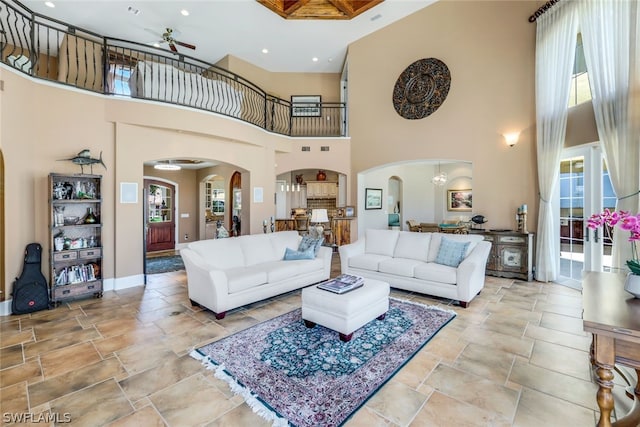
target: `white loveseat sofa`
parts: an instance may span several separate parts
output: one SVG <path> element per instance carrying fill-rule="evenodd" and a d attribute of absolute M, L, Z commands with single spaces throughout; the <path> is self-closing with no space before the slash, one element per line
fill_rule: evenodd
<path fill-rule="evenodd" d="M 330 275 L 332 252 L 332 248 L 320 247 L 315 259 L 283 260 L 286 248 L 297 249 L 301 238 L 296 231 L 283 231 L 274 233 L 249 235 L 220 239 L 203 240 L 190 243 L 180 251 L 186 269 L 188 284 L 188 293 L 192 304 L 202 306 L 214 312 L 217 319 L 222 319 L 228 310 L 307 286 L 328 279 Z"/>
<path fill-rule="evenodd" d="M 490 242 L 484 241 L 482 235 L 464 235 L 437 233 L 423 233 L 393 230 L 367 229 L 364 237 L 351 244 L 340 246 L 341 272 L 386 281 L 392 287 L 455 300 L 459 301 L 461 306 L 466 308 L 468 304 L 484 287 L 485 269 L 491 246 Z M 463 258 L 457 267 L 440 264 L 439 252 L 443 238 L 448 239 L 447 246 L 452 246 L 451 242 L 470 242 L 465 251 L 461 251 Z"/>

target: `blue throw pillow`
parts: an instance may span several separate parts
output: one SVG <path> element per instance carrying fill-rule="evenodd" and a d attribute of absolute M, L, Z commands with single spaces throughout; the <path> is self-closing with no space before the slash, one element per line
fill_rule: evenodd
<path fill-rule="evenodd" d="M 323 238 L 313 238 L 305 235 L 303 236 L 298 248 L 298 251 L 305 251 L 311 247 L 313 247 L 315 256 L 317 255 L 320 248 L 324 240 Z"/>
<path fill-rule="evenodd" d="M 287 247 L 285 251 L 284 260 L 293 260 L 314 259 L 315 257 L 314 248 L 310 246 L 306 251 L 302 251 L 294 250 Z"/>
<path fill-rule="evenodd" d="M 465 257 L 466 252 L 470 242 L 459 242 L 442 237 L 441 243 L 439 249 L 435 262 L 439 264 L 456 267 L 462 262 Z"/>

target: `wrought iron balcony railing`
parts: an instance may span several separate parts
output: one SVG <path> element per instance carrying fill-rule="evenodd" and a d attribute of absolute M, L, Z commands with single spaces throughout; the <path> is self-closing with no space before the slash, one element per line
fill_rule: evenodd
<path fill-rule="evenodd" d="M 43 79 L 106 95 L 116 95 L 186 106 L 235 118 L 253 124 L 273 133 L 297 137 L 338 137 L 346 135 L 346 104 L 309 100 L 299 103 L 271 96 L 258 86 L 236 74 L 193 57 L 139 43 L 103 36 L 33 12 L 17 1 L 0 0 L 0 60 L 20 71 L 36 78 Z"/>

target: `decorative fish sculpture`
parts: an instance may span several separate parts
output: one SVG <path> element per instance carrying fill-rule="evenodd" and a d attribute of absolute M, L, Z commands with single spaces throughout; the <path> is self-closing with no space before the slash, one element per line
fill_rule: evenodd
<path fill-rule="evenodd" d="M 71 158 L 66 159 L 62 159 L 59 161 L 70 161 L 76 165 L 80 165 L 81 169 L 81 173 L 84 173 L 84 166 L 89 165 L 91 169 L 91 173 L 93 174 L 93 165 L 98 163 L 102 165 L 106 170 L 106 166 L 102 159 L 102 150 L 100 153 L 100 157 L 96 159 L 90 157 L 90 149 L 86 149 L 81 151 L 75 156 Z"/>

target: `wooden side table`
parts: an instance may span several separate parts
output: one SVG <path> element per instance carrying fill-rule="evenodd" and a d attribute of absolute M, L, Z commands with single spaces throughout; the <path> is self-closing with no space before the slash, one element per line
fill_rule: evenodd
<path fill-rule="evenodd" d="M 634 406 L 629 413 L 612 424 L 610 420 L 610 415 L 614 407 L 614 402 L 612 393 L 614 364 L 618 363 L 635 369 L 637 378 L 640 378 L 640 301 L 624 290 L 625 275 L 612 273 L 590 272 L 585 274 L 582 285 L 583 289 L 583 329 L 593 334 L 591 353 L 591 362 L 595 365 L 599 389 L 597 393 L 597 402 L 600 409 L 600 417 L 597 427 L 635 427 L 640 425 L 640 380 L 636 383 L 633 393 L 635 397 Z"/>

